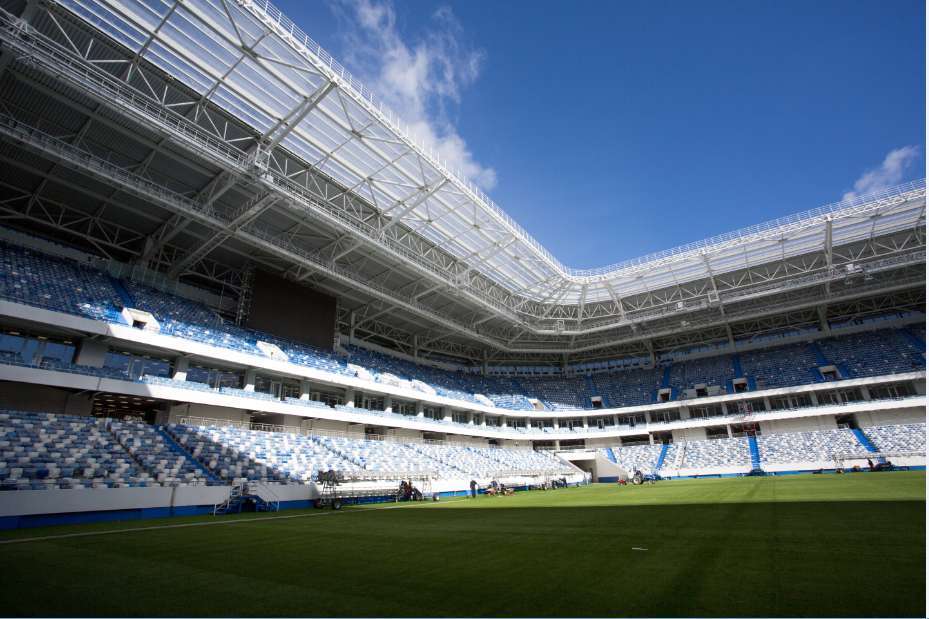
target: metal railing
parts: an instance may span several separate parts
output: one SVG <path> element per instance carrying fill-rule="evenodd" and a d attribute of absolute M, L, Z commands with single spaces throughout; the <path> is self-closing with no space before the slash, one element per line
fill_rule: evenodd
<path fill-rule="evenodd" d="M 290 426 L 275 424 L 269 424 L 240 421 L 236 421 L 190 416 L 177 417 L 176 423 L 183 425 L 194 427 L 206 427 L 229 428 L 240 430 L 261 431 L 261 432 L 291 434 L 299 435 L 303 433 L 299 427 Z"/>

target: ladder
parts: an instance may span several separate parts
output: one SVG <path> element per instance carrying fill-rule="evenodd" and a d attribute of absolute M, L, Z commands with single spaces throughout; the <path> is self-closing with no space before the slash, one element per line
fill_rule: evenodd
<path fill-rule="evenodd" d="M 748 436 L 757 436 L 757 426 L 754 420 L 754 416 L 751 403 L 746 399 L 740 399 L 737 403 L 742 431 Z"/>

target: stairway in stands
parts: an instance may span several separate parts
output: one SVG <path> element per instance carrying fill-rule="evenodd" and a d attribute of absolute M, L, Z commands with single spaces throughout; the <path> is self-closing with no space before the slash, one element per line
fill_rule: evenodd
<path fill-rule="evenodd" d="M 661 451 L 655 466 L 654 472 L 657 476 L 658 471 L 662 468 L 668 449 L 669 445 L 667 443 L 663 443 Z"/>
<path fill-rule="evenodd" d="M 760 453 L 758 448 L 757 439 L 753 434 L 748 436 L 751 457 L 752 469 L 752 473 L 761 472 L 762 470 L 760 462 Z"/>
<path fill-rule="evenodd" d="M 163 437 L 170 448 L 174 451 L 184 456 L 198 466 L 206 475 L 209 480 L 217 483 L 223 485 L 227 483 L 214 474 L 205 463 L 202 462 L 176 440 L 170 432 L 165 431 L 164 426 L 158 426 L 154 426 L 155 431 Z"/>
<path fill-rule="evenodd" d="M 861 430 L 856 428 L 852 428 L 852 431 L 855 435 L 858 440 L 867 451 L 873 453 L 877 453 L 878 450 L 867 436 Z M 880 463 L 886 462 L 885 458 L 879 458 L 878 461 Z"/>
<path fill-rule="evenodd" d="M 127 291 L 119 280 L 113 276 L 109 276 L 113 288 L 122 301 L 125 307 L 135 308 L 135 303 Z"/>
<path fill-rule="evenodd" d="M 609 460 L 615 464 L 617 464 L 612 448 L 606 448 L 605 450 L 606 456 Z"/>

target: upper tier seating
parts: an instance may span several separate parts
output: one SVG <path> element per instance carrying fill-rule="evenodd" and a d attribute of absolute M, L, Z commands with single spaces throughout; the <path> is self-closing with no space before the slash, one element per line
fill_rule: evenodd
<path fill-rule="evenodd" d="M 636 445 L 620 447 L 613 447 L 611 450 L 617 464 L 624 468 L 631 475 L 638 469 L 647 474 L 651 474 L 657 465 L 663 445 L 657 444 L 655 445 Z"/>
<path fill-rule="evenodd" d="M 529 396 L 540 400 L 548 410 L 577 410 L 585 408 L 590 395 L 586 377 L 581 376 L 565 377 L 557 379 L 532 377 L 534 378 L 518 378 L 514 380 Z"/>
<path fill-rule="evenodd" d="M 267 358 L 258 345 L 259 341 L 277 345 L 294 364 L 346 376 L 356 375 L 347 362 L 366 368 L 376 379 L 386 382 L 419 381 L 418 389 L 472 404 L 483 403 L 486 396 L 498 409 L 532 411 L 528 397 L 537 397 L 550 410 L 573 410 L 586 408 L 590 393 L 586 376 L 557 376 L 513 379 L 488 377 L 469 372 L 447 371 L 356 346 L 349 346 L 350 359 L 312 346 L 237 327 L 225 321 L 203 304 L 129 281 L 117 283 L 107 273 L 87 265 L 0 240 L 0 299 L 117 324 L 126 324 L 118 310 L 127 302 L 154 315 L 164 334 L 196 341 L 212 346 Z M 829 362 L 845 365 L 853 377 L 905 372 L 923 368 L 914 343 L 893 328 L 818 341 Z M 812 369 L 820 365 L 807 343 L 797 343 L 740 353 L 744 376 L 756 379 L 759 388 L 794 386 L 814 383 Z M 596 374 L 592 378 L 597 390 L 613 408 L 652 404 L 655 391 L 663 385 L 665 367 Z M 683 390 L 702 383 L 721 385 L 733 377 L 730 354 L 671 364 L 668 386 Z M 56 370 L 120 378 L 115 372 L 51 361 Z M 907 330 L 925 342 L 925 323 L 909 324 Z M 3 363 L 22 363 L 15 356 L 4 355 Z"/>
<path fill-rule="evenodd" d="M 655 368 L 651 369 L 637 369 L 593 375 L 593 379 L 599 395 L 608 397 L 610 404 L 614 407 L 623 407 L 644 405 L 652 403 L 655 390 L 659 389 L 662 383 L 664 372 L 664 368 Z"/>
<path fill-rule="evenodd" d="M 862 431 L 877 449 L 881 451 L 926 451 L 926 424 L 922 424 L 905 424 L 862 428 Z"/>
<path fill-rule="evenodd" d="M 834 468 L 833 454 L 859 452 L 866 450 L 851 430 L 838 429 L 796 433 L 766 435 L 757 438 L 760 460 L 763 470 L 779 470 L 827 468 Z"/>
<path fill-rule="evenodd" d="M 106 273 L 92 267 L 0 241 L 0 258 L 2 265 L 0 272 L 0 298 L 18 303 L 103 321 L 120 322 L 118 307 L 123 306 Z"/>
<path fill-rule="evenodd" d="M 906 326 L 906 329 L 916 337 L 920 341 L 925 345 L 926 339 L 926 325 L 924 321 L 920 323 L 912 323 Z"/>
<path fill-rule="evenodd" d="M 310 438 L 295 434 L 282 434 L 238 429 L 171 424 L 165 427 L 181 443 L 205 466 L 219 477 L 229 481 L 239 480 L 301 483 L 315 479 L 318 470 L 356 471 L 360 467 L 334 453 Z"/>
<path fill-rule="evenodd" d="M 102 419 L 9 411 L 2 411 L 0 415 L 0 483 L 3 489 L 45 489 L 97 487 L 132 487 L 158 485 L 140 467 L 138 463 L 117 441 L 107 429 Z"/>
<path fill-rule="evenodd" d="M 741 473 L 751 467 L 751 458 L 748 438 L 728 438 L 720 439 L 688 442 L 681 466 L 682 474 L 700 474 L 700 469 L 739 469 Z"/>
<path fill-rule="evenodd" d="M 917 371 L 924 369 L 923 365 L 913 358 L 918 351 L 908 338 L 895 329 L 882 329 L 877 331 L 853 333 L 834 338 L 819 340 L 818 343 L 824 354 L 831 363 L 844 365 L 852 378 L 893 374 Z"/>
<path fill-rule="evenodd" d="M 820 365 L 807 343 L 802 342 L 781 346 L 749 351 L 739 354 L 744 375 L 755 379 L 759 389 L 805 385 L 815 382 L 813 376 L 812 369 Z"/>
<path fill-rule="evenodd" d="M 721 355 L 723 356 L 710 357 L 686 361 L 683 365 L 682 383 L 676 384 L 672 376 L 671 386 L 682 390 L 693 389 L 695 385 L 702 384 L 724 386 L 726 382 L 735 378 L 731 355 Z"/>

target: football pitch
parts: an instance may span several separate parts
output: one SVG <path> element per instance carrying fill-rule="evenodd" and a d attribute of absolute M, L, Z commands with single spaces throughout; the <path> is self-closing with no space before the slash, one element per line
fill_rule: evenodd
<path fill-rule="evenodd" d="M 438 503 L 388 504 L 333 510 L 300 510 L 229 517 L 193 517 L 26 529 L 0 533 L 0 597 L 5 616 L 802 616 L 924 616 L 926 609 L 926 472 L 907 472 L 668 481 L 641 487 L 609 485 L 518 493 L 511 497 L 444 500 Z"/>

